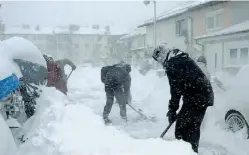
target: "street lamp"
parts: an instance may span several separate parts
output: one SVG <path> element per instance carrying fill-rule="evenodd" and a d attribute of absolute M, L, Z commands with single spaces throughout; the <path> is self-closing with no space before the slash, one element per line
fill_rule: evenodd
<path fill-rule="evenodd" d="M 153 2 L 154 6 L 154 36 L 153 34 L 154 42 L 154 48 L 155 48 L 157 44 L 156 43 L 156 0 L 143 0 L 143 2 L 145 5 L 149 5 L 151 1 Z M 153 60 L 153 64 L 156 69 L 156 64 Z"/>
<path fill-rule="evenodd" d="M 146 5 L 149 5 L 151 1 L 154 3 L 154 37 L 153 35 L 154 39 L 154 47 L 156 47 L 156 0 L 145 0 L 142 2 Z"/>

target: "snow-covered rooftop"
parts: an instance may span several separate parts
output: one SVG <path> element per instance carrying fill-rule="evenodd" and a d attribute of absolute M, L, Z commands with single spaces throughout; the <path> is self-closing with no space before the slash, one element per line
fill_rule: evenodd
<path fill-rule="evenodd" d="M 22 26 L 6 26 L 4 32 L 4 34 L 45 34 L 50 35 L 48 34 L 53 34 L 53 28 L 51 27 L 39 27 L 39 31 L 36 26 L 28 27 L 30 28 L 25 28 Z"/>
<path fill-rule="evenodd" d="M 220 1 L 208 0 L 199 0 L 197 1 L 185 2 L 180 5 L 177 7 L 175 7 L 159 15 L 156 20 L 159 21 L 165 20 L 175 16 L 177 16 L 181 14 L 196 8 L 202 5 L 206 4 L 210 2 L 218 2 Z M 145 21 L 143 24 L 138 26 L 139 27 L 147 26 L 148 25 L 153 24 L 153 19 L 148 19 L 150 20 Z"/>
<path fill-rule="evenodd" d="M 228 28 L 226 28 L 222 30 L 208 34 L 196 37 L 195 39 L 199 39 L 211 37 L 225 35 L 231 34 L 244 32 L 248 32 L 249 30 L 249 20 L 247 21 L 246 21 L 242 23 L 234 25 Z"/>
<path fill-rule="evenodd" d="M 6 26 L 4 33 L 5 34 L 44 34 L 48 35 L 59 34 L 70 34 L 69 26 L 60 26 L 54 27 L 42 26 L 36 27 L 38 26 L 31 26 L 27 27 L 19 26 Z M 106 33 L 106 31 L 104 27 L 100 27 L 99 29 L 94 28 L 85 26 L 79 26 L 79 29 L 71 32 L 71 34 L 92 35 L 105 35 Z M 117 35 L 124 34 L 126 31 L 127 30 L 115 28 L 113 28 L 113 31 L 111 27 L 110 34 L 113 35 Z"/>
<path fill-rule="evenodd" d="M 120 38 L 120 40 L 124 40 L 135 36 L 142 35 L 146 34 L 146 30 L 143 26 L 142 28 L 138 28 L 131 31 L 131 32 L 124 36 Z"/>

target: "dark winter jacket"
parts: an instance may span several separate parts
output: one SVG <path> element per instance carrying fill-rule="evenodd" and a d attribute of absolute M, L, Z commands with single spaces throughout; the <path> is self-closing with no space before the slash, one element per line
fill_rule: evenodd
<path fill-rule="evenodd" d="M 167 74 L 170 86 L 171 99 L 170 100 L 169 106 L 169 110 L 173 111 L 177 111 L 179 107 L 179 102 L 182 95 L 183 97 L 183 104 L 189 104 L 185 106 L 188 106 L 194 108 L 199 108 L 209 106 L 213 106 L 214 98 L 213 90 L 210 82 L 202 71 L 194 61 L 189 57 L 187 53 L 182 53 L 178 55 L 175 56 L 166 61 L 163 66 L 166 70 L 166 74 Z"/>
<path fill-rule="evenodd" d="M 128 70 L 123 67 L 111 66 L 106 66 L 101 69 L 101 80 L 105 85 L 105 90 L 107 91 L 112 90 L 110 91 L 114 90 L 119 87 L 124 83 L 128 81 L 131 81 L 131 78 Z"/>

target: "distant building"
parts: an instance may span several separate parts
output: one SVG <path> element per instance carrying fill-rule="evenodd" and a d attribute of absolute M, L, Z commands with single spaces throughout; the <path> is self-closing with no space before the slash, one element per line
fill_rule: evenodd
<path fill-rule="evenodd" d="M 118 58 L 119 55 L 120 59 L 124 59 L 128 62 L 134 65 L 138 65 L 140 62 L 141 61 L 145 59 L 146 55 L 146 49 L 147 51 L 146 42 L 146 29 L 144 28 L 139 28 L 135 29 L 131 32 L 125 35 L 118 40 L 117 41 L 115 44 L 115 46 L 114 50 L 115 50 Z"/>
<path fill-rule="evenodd" d="M 27 39 L 33 42 L 41 51 L 41 52 L 46 53 L 52 55 L 56 59 L 66 58 L 70 58 L 74 60 L 74 61 L 78 63 L 89 62 L 89 61 L 99 63 L 105 61 L 105 59 L 109 57 L 110 51 L 109 43 L 112 37 L 119 36 L 121 34 L 116 34 L 110 31 L 109 27 L 101 28 L 96 25 L 92 27 L 75 25 L 63 26 L 51 27 L 23 25 L 21 26 L 5 26 L 4 32 L 1 36 L 1 40 L 9 38 L 15 36 L 19 36 Z"/>

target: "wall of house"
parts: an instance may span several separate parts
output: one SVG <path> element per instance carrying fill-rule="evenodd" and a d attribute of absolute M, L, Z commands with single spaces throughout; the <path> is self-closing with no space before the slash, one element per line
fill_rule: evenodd
<path fill-rule="evenodd" d="M 83 60 L 80 62 L 83 62 L 85 60 L 96 60 L 104 58 L 109 56 L 108 40 L 108 36 L 104 35 L 72 35 L 73 47 L 74 50 L 73 51 L 75 55 L 80 56 L 76 59 L 80 59 Z M 79 61 L 81 60 L 77 60 Z"/>
<path fill-rule="evenodd" d="M 224 67 L 240 67 L 244 65 L 246 65 L 242 63 L 241 59 L 247 59 L 247 61 L 249 61 L 249 57 L 247 55 L 247 58 L 242 56 L 240 59 L 240 54 L 239 49 L 244 48 L 245 48 L 249 49 L 249 40 L 243 40 L 241 41 L 235 41 L 225 42 L 224 45 Z M 234 63 L 236 64 L 230 62 L 230 49 L 237 49 L 238 51 L 237 50 L 238 54 L 237 52 L 238 59 L 237 63 Z"/>
<path fill-rule="evenodd" d="M 132 40 L 131 50 L 132 49 L 137 49 L 144 48 L 146 44 L 146 35 L 137 35 L 139 36 L 134 36 Z"/>
<path fill-rule="evenodd" d="M 207 60 L 207 66 L 209 71 L 213 76 L 214 74 L 215 76 L 216 72 L 221 72 L 222 70 L 222 61 L 223 57 L 222 52 L 223 48 L 222 43 L 215 43 L 213 44 L 206 44 L 205 47 L 205 52 L 204 54 Z"/>
<path fill-rule="evenodd" d="M 232 1 L 231 3 L 230 1 L 230 6 L 232 14 L 232 23 L 233 25 L 236 24 L 240 23 L 244 21 L 249 20 L 249 2 L 247 1 Z"/>
<path fill-rule="evenodd" d="M 187 49 L 186 48 L 186 46 L 184 42 L 184 37 L 180 36 L 181 37 L 176 36 L 175 25 L 175 20 L 174 18 L 169 20 L 158 22 L 156 26 L 157 34 L 157 45 L 161 43 L 166 43 L 170 46 L 174 46 L 179 48 L 183 50 Z M 147 31 L 146 38 L 146 45 L 151 46 L 149 47 L 154 47 L 154 38 L 153 40 L 154 29 L 153 25 L 150 25 L 146 27 L 146 33 Z"/>
<path fill-rule="evenodd" d="M 232 25 L 232 14 L 230 2 L 226 2 L 228 3 L 224 3 L 209 7 L 193 11 L 194 12 L 188 12 L 176 17 L 167 20 L 161 21 L 157 23 L 157 44 L 161 43 L 166 42 L 170 45 L 175 46 L 182 49 L 183 50 L 185 50 L 187 46 L 186 47 L 185 38 L 182 36 L 177 36 L 176 33 L 176 21 L 179 20 L 184 19 L 188 19 L 188 34 L 189 44 L 195 45 L 194 44 L 193 38 L 202 35 L 220 30 L 222 28 L 226 28 Z M 216 11 L 218 10 L 222 10 L 222 19 L 221 23 L 222 27 L 219 29 L 208 31 L 206 29 L 206 14 L 212 12 Z M 153 31 L 154 29 L 153 24 L 146 27 L 147 36 L 146 37 L 147 45 L 153 46 Z"/>
<path fill-rule="evenodd" d="M 230 40 L 221 40 L 218 42 L 214 42 L 206 44 L 205 45 L 205 55 L 207 59 L 208 63 L 208 68 L 211 73 L 214 74 L 217 72 L 225 71 L 229 71 L 231 69 L 237 69 L 245 65 L 249 64 L 249 37 L 245 38 L 241 38 L 237 37 L 236 39 Z M 231 48 L 236 50 L 235 59 L 236 60 L 232 59 L 230 52 Z M 242 48 L 244 51 L 244 53 L 242 53 Z"/>
<path fill-rule="evenodd" d="M 205 34 L 214 32 L 224 28 L 230 27 L 232 24 L 232 14 L 230 2 L 226 2 L 228 3 L 222 3 L 214 6 L 208 7 L 203 8 L 195 11 L 191 14 L 193 14 L 193 37 L 195 37 L 200 36 Z M 209 32 L 206 28 L 206 15 L 209 13 L 214 12 L 219 10 L 222 10 L 222 15 L 221 26 L 223 26 L 219 29 L 217 29 L 210 31 Z"/>

